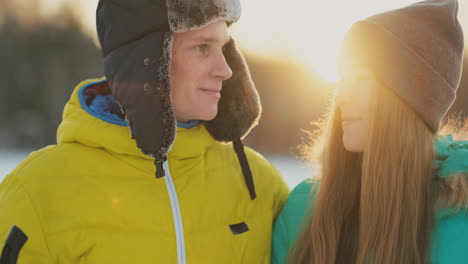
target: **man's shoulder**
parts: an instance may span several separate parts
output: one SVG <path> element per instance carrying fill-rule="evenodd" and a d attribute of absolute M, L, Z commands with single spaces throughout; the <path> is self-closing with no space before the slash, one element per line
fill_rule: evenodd
<path fill-rule="evenodd" d="M 261 162 L 267 164 L 271 164 L 264 156 L 255 150 L 250 147 L 244 146 L 245 152 L 248 158 L 253 160 Z"/>
<path fill-rule="evenodd" d="M 248 162 L 252 170 L 261 170 L 264 172 L 268 172 L 280 175 L 280 174 L 276 167 L 262 155 L 253 149 L 249 147 L 245 146 L 244 149 Z M 214 144 L 212 144 L 208 150 L 209 157 L 216 157 L 224 161 L 228 161 L 234 164 L 238 164 L 238 158 L 234 150 L 232 143 L 225 143 L 217 142 Z"/>
<path fill-rule="evenodd" d="M 49 164 L 56 164 L 61 161 L 53 162 L 49 162 L 53 156 L 56 156 L 57 150 L 61 148 L 56 145 L 51 145 L 36 151 L 31 152 L 25 159 L 18 164 L 16 168 L 7 175 L 0 184 L 0 199 L 3 203 L 5 197 L 10 197 L 10 199 L 15 199 L 19 196 L 22 196 L 30 190 L 40 189 L 48 188 L 51 179 L 47 178 L 47 175 L 51 175 L 50 172 L 53 171 L 53 167 Z"/>
<path fill-rule="evenodd" d="M 30 174 L 30 172 L 34 171 L 47 169 L 51 169 L 50 163 L 56 163 L 49 160 L 53 160 L 57 157 L 63 157 L 60 152 L 61 146 L 57 145 L 51 145 L 46 147 L 45 147 L 36 151 L 31 152 L 25 159 L 21 161 L 18 165 L 10 174 L 16 175 L 16 177 L 21 177 L 19 176 L 25 177 Z"/>
<path fill-rule="evenodd" d="M 281 177 L 281 174 L 279 170 L 267 159 L 264 156 L 253 149 L 249 147 L 245 147 L 245 152 L 250 165 L 255 167 L 255 168 L 278 176 Z"/>
<path fill-rule="evenodd" d="M 54 177 L 61 177 L 64 175 L 72 173 L 77 169 L 83 166 L 83 157 L 89 156 L 91 150 L 96 148 L 87 147 L 80 144 L 72 143 L 66 143 L 68 144 L 51 145 L 30 153 L 10 174 L 6 176 L 5 181 L 6 181 L 10 178 L 14 177 L 16 181 L 22 182 L 24 184 L 29 185 L 28 183 L 36 182 L 49 183 L 54 180 Z M 100 151 L 97 148 L 96 151 Z"/>

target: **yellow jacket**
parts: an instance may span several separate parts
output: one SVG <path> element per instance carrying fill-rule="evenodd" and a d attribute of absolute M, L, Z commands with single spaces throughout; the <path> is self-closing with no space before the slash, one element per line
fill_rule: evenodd
<path fill-rule="evenodd" d="M 238 160 L 231 144 L 225 144 L 215 141 L 202 125 L 189 129 L 178 128 L 175 142 L 168 156 L 169 175 L 156 180 L 154 160 L 144 155 L 131 138 L 128 127 L 107 122 L 95 116 L 79 98 L 80 93 L 88 86 L 100 81 L 96 79 L 83 82 L 77 86 L 65 108 L 62 122 L 58 130 L 57 144 L 32 153 L 0 184 L 0 250 L 11 227 L 16 224 L 30 237 L 20 254 L 18 263 L 77 263 L 140 263 L 177 263 L 177 256 L 184 255 L 188 263 L 270 263 L 270 252 L 272 224 L 285 202 L 289 190 L 276 169 L 258 153 L 246 148 L 246 153 L 256 185 L 257 197 L 254 201 L 250 199 Z M 182 250 L 176 243 L 183 243 Z"/>

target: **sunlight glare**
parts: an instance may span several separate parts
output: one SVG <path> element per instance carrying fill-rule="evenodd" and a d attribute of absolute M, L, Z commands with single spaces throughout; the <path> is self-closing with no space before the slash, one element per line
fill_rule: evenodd
<path fill-rule="evenodd" d="M 405 6 L 420 1 L 416 0 L 355 0 L 351 1 L 343 0 L 318 1 L 312 0 L 289 0 L 286 5 L 284 0 L 241 0 L 242 6 L 242 15 L 240 20 L 231 27 L 232 35 L 237 39 L 240 46 L 249 52 L 263 56 L 271 56 L 295 61 L 307 64 L 324 79 L 330 81 L 337 81 L 339 78 L 336 67 L 336 61 L 344 34 L 355 21 L 388 10 Z M 95 35 L 95 10 L 98 0 L 79 1 L 83 9 L 83 19 L 89 23 L 89 32 Z M 460 21 L 468 24 L 468 14 L 465 15 L 468 4 L 460 0 Z"/>
<path fill-rule="evenodd" d="M 287 6 L 284 6 L 284 1 L 274 0 L 243 1 L 243 14 L 236 26 L 233 34 L 239 38 L 243 47 L 254 53 L 273 56 L 305 62 L 326 80 L 336 82 L 339 78 L 336 67 L 336 61 L 344 34 L 354 22 L 379 12 L 417 2 L 416 0 L 403 0 L 383 1 L 371 0 L 335 1 L 290 0 Z"/>

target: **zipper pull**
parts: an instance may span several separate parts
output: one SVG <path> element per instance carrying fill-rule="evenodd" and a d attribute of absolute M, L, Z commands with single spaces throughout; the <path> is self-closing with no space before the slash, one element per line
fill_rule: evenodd
<path fill-rule="evenodd" d="M 163 163 L 166 162 L 167 158 L 167 156 L 163 155 L 160 158 L 156 157 L 155 160 L 156 174 L 156 178 L 161 178 L 165 176 L 165 172 L 163 167 Z"/>

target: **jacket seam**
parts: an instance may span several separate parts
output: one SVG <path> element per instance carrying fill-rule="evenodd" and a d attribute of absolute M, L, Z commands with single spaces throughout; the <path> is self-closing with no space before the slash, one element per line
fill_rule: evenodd
<path fill-rule="evenodd" d="M 124 160 L 120 157 L 123 154 L 119 154 L 108 150 L 105 151 L 115 158 L 133 168 L 139 171 L 147 174 L 151 174 L 151 171 L 145 170 L 138 167 Z M 130 155 L 127 156 L 139 158 L 141 157 Z M 84 145 L 84 146 L 91 147 L 91 146 Z M 76 143 L 81 145 L 83 145 L 80 143 Z M 148 160 L 150 160 L 149 158 Z"/>
<path fill-rule="evenodd" d="M 51 147 L 49 147 L 51 148 L 41 153 L 37 153 L 37 155 L 18 167 L 17 166 L 17 171 L 15 170 L 11 173 L 14 174 L 19 174 L 34 161 L 38 158 L 41 157 L 45 157 L 50 154 L 51 151 L 54 151 L 61 147 L 61 145 L 55 145 Z"/>

